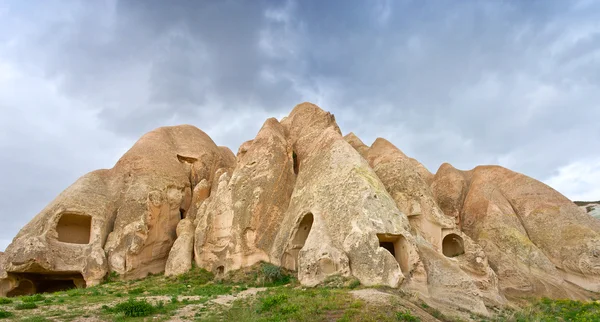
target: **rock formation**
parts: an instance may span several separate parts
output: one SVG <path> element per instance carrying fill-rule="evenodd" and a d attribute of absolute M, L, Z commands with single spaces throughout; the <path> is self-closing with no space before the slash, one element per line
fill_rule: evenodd
<path fill-rule="evenodd" d="M 353 276 L 365 285 L 382 285 L 409 290 L 436 307 L 487 314 L 487 305 L 503 305 L 520 296 L 585 298 L 600 290 L 600 222 L 553 189 L 531 178 L 497 166 L 483 166 L 464 172 L 444 163 L 435 175 L 381 137 L 368 147 L 354 134 L 342 135 L 333 115 L 310 103 L 302 103 L 281 121 L 268 118 L 254 139 L 243 143 L 235 156 L 229 149 L 217 146 L 205 133 L 190 125 L 160 128 L 143 136 L 110 170 L 100 170 L 87 174 L 69 187 L 19 232 L 3 256 L 0 252 L 0 295 L 11 296 L 98 284 L 108 272 L 116 272 L 124 278 L 140 278 L 149 273 L 182 274 L 195 265 L 220 274 L 265 261 L 297 271 L 300 283 L 309 286 L 317 285 L 332 275 Z"/>
<path fill-rule="evenodd" d="M 574 202 L 584 211 L 593 217 L 600 219 L 600 201 L 594 202 L 576 202 L 578 201 Z"/>

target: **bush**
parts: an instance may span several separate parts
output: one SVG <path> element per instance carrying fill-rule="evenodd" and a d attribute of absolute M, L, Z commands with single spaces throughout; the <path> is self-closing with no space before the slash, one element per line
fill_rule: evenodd
<path fill-rule="evenodd" d="M 350 282 L 348 287 L 351 289 L 353 289 L 361 285 L 360 281 L 357 279 L 355 279 Z"/>
<path fill-rule="evenodd" d="M 45 298 L 43 295 L 39 294 L 34 294 L 36 295 L 29 296 L 25 296 L 21 298 L 22 301 L 26 303 L 40 302 L 45 300 Z"/>
<path fill-rule="evenodd" d="M 15 309 L 18 310 L 36 309 L 38 307 L 36 303 L 32 302 L 24 302 L 15 305 Z"/>
<path fill-rule="evenodd" d="M 396 312 L 396 318 L 398 321 L 415 322 L 419 322 L 420 320 L 419 318 L 414 316 L 407 310 L 407 311 Z"/>
<path fill-rule="evenodd" d="M 13 316 L 14 315 L 10 312 L 4 310 L 0 310 L 0 319 L 3 319 L 8 318 Z"/>
<path fill-rule="evenodd" d="M 116 281 L 119 279 L 119 275 L 114 271 L 112 271 L 106 275 L 104 281 L 104 283 L 111 283 Z"/>
<path fill-rule="evenodd" d="M 270 263 L 262 263 L 261 266 L 260 271 L 263 277 L 265 282 L 277 285 L 281 285 L 286 284 L 290 282 L 290 277 L 288 274 L 284 273 L 281 267 L 274 265 Z"/>
<path fill-rule="evenodd" d="M 157 310 L 154 306 L 145 300 L 136 300 L 131 297 L 128 301 L 119 303 L 112 308 L 105 306 L 102 308 L 110 312 L 117 313 L 122 313 L 128 317 L 142 317 L 151 315 Z"/>
<path fill-rule="evenodd" d="M 8 298 L 0 297 L 0 305 L 5 304 L 11 304 L 13 301 L 12 300 Z"/>

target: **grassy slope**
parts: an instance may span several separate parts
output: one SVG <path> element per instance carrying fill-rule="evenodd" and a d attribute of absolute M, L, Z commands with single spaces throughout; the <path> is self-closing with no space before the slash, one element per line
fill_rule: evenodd
<path fill-rule="evenodd" d="M 196 269 L 179 277 L 151 276 L 137 281 L 110 281 L 104 284 L 86 289 L 76 289 L 57 293 L 7 299 L 0 298 L 0 318 L 21 321 L 72 321 L 82 317 L 104 321 L 165 321 L 178 316 L 186 320 L 209 321 L 435 321 L 448 321 L 452 320 L 419 300 L 410 297 L 398 290 L 378 288 L 378 293 L 390 293 L 383 302 L 376 303 L 355 297 L 351 292 L 361 288 L 356 281 L 339 278 L 330 279 L 324 286 L 315 288 L 303 288 L 289 275 L 278 268 L 268 264 L 262 264 L 252 268 L 238 271 L 218 281 L 213 275 L 201 269 Z M 600 321 L 600 304 L 595 302 L 559 301 L 542 300 L 521 311 L 505 311 L 492 319 L 471 316 L 475 321 Z M 253 296 L 242 296 L 260 286 L 262 291 Z M 228 306 L 215 303 L 215 299 L 229 298 Z M 126 315 L 141 315 L 135 318 Z"/>

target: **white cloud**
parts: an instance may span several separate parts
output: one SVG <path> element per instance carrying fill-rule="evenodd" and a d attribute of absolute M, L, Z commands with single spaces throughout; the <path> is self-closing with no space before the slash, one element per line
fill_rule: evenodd
<path fill-rule="evenodd" d="M 544 182 L 568 197 L 572 200 L 577 201 L 595 201 L 600 199 L 600 158 L 577 161 L 571 163 L 558 169 L 559 172 Z"/>

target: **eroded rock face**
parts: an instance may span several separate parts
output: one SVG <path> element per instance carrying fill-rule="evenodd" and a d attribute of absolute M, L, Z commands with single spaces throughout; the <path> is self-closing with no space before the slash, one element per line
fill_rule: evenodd
<path fill-rule="evenodd" d="M 436 175 L 433 185 L 439 203 L 444 205 L 448 215 L 459 218 L 463 231 L 481 245 L 488 256 L 491 266 L 498 275 L 501 289 L 508 296 L 536 296 L 583 298 L 589 295 L 583 290 L 598 292 L 600 279 L 600 257 L 598 253 L 600 246 L 600 222 L 580 211 L 576 205 L 553 189 L 534 179 L 498 166 L 482 166 L 466 172 L 457 170 L 448 165 L 443 165 Z"/>
<path fill-rule="evenodd" d="M 408 284 L 407 287 L 421 292 L 423 296 L 428 296 L 435 300 L 453 298 L 452 303 L 443 300 L 440 304 L 459 306 L 470 311 L 486 314 L 485 302 L 500 304 L 506 302 L 499 291 L 497 277 L 493 270 L 489 267 L 487 257 L 480 247 L 461 231 L 452 218 L 445 215 L 436 202 L 429 184 L 433 179 L 429 172 L 416 160 L 408 157 L 388 141 L 378 138 L 367 151 L 353 138 L 347 137 L 356 146 L 363 150 L 363 154 L 394 200 L 398 208 L 408 216 L 412 234 L 417 237 L 417 243 L 420 257 L 424 264 L 427 277 Z M 425 287 L 417 283 L 427 283 Z"/>
<path fill-rule="evenodd" d="M 115 271 L 127 278 L 142 277 L 151 272 L 155 273 L 164 271 L 166 259 L 175 239 L 177 225 L 189 207 L 191 200 L 191 187 L 203 179 L 212 180 L 216 168 L 233 165 L 235 158 L 223 149 L 216 146 L 206 134 L 191 125 L 159 128 L 145 135 L 109 170 L 98 170 L 85 175 L 64 191 L 21 230 L 6 250 L 6 269 L 10 283 L 8 295 L 37 292 L 60 287 L 93 285 L 99 283 L 108 271 Z"/>
<path fill-rule="evenodd" d="M 265 261 L 297 271 L 300 283 L 313 287 L 331 275 L 354 276 L 363 284 L 407 288 L 438 308 L 489 314 L 485 305 L 502 305 L 515 296 L 589 297 L 589 291 L 600 292 L 600 222 L 557 192 L 536 180 L 500 167 L 486 166 L 463 172 L 444 163 L 435 175 L 381 137 L 368 147 L 353 132 L 343 137 L 333 115 L 308 102 L 296 106 L 286 119 L 267 119 L 255 138 L 240 145 L 236 156 L 227 148 L 217 146 L 205 133 L 190 125 L 160 128 L 145 135 L 110 169 L 91 172 L 70 186 L 22 229 L 0 259 L 0 295 L 16 295 L 97 284 L 111 270 L 126 278 L 138 278 L 150 273 L 181 274 L 192 268 L 192 263 L 219 274 Z"/>
<path fill-rule="evenodd" d="M 4 252 L 0 252 L 0 279 L 6 277 L 6 272 L 4 268 L 5 262 L 5 256 Z"/>
<path fill-rule="evenodd" d="M 283 126 L 275 119 L 269 119 L 265 123 L 254 140 L 246 142 L 238 151 L 236 168 L 230 173 L 223 173 L 217 182 L 215 191 L 197 211 L 194 253 L 196 263 L 200 266 L 221 274 L 231 270 L 252 265 L 260 261 L 271 261 L 269 254 L 276 235 L 280 228 L 283 215 L 288 206 L 295 180 L 292 152 L 285 136 Z"/>
<path fill-rule="evenodd" d="M 344 140 L 332 115 L 311 104 L 301 104 L 282 122 L 299 163 L 297 181 L 273 251 L 274 260 L 285 267 L 298 270 L 299 280 L 308 285 L 315 285 L 331 274 L 353 275 L 366 285 L 380 284 L 398 287 L 405 278 L 398 261 L 409 270 L 418 261 L 414 240 L 409 232 L 409 225 L 406 216 L 400 212 L 375 173 L 355 149 Z M 387 240 L 392 247 L 397 247 L 399 260 L 380 245 L 378 236 Z"/>

